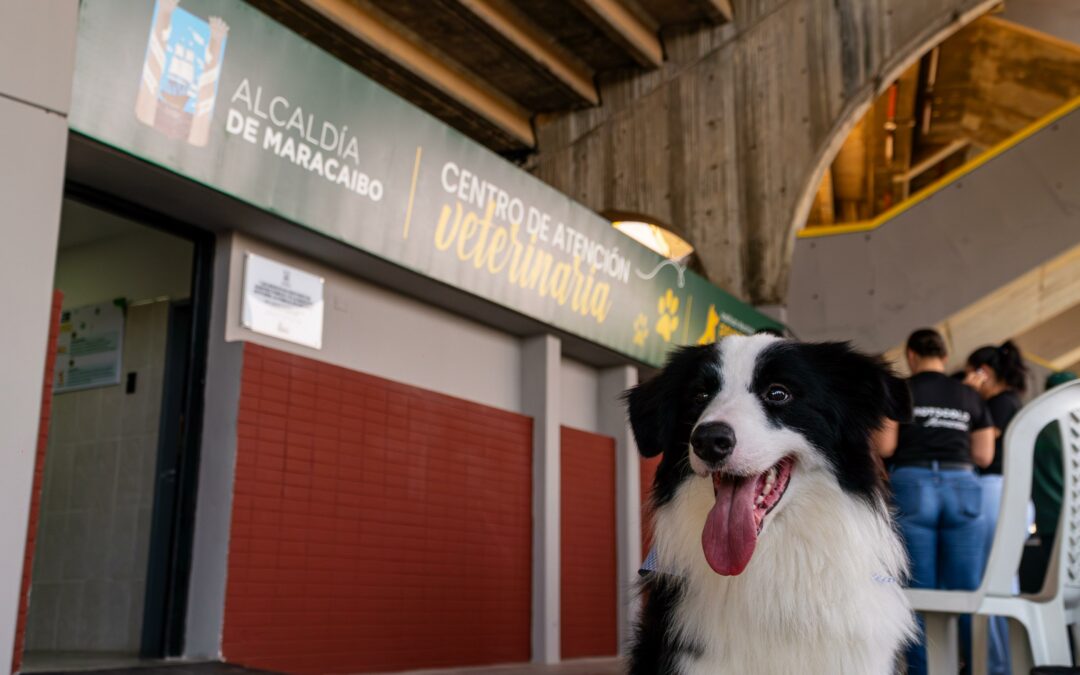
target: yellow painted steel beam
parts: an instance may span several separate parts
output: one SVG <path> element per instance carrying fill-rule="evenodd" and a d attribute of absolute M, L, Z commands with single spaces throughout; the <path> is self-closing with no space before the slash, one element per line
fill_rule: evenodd
<path fill-rule="evenodd" d="M 305 4 L 346 30 L 358 39 L 381 52 L 451 98 L 462 104 L 522 144 L 534 148 L 536 140 L 532 125 L 530 112 L 484 84 L 480 79 L 469 75 L 464 67 L 448 64 L 446 59 L 432 54 L 413 38 L 403 33 L 386 17 L 370 6 L 343 0 L 303 0 Z"/>

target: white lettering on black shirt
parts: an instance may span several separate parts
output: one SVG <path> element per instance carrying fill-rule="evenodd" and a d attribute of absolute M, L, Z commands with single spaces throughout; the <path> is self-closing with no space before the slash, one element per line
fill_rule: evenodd
<path fill-rule="evenodd" d="M 916 423 L 924 427 L 945 428 L 967 432 L 970 428 L 971 414 L 966 411 L 953 408 L 930 406 L 918 406 L 913 409 L 913 415 Z"/>

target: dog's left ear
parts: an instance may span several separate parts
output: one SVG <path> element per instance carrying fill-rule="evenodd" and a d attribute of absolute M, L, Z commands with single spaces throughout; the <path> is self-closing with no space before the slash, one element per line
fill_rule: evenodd
<path fill-rule="evenodd" d="M 629 419 L 640 454 L 644 457 L 651 458 L 662 453 L 678 427 L 680 407 L 686 394 L 685 390 L 694 375 L 715 352 L 715 345 L 681 347 L 671 352 L 663 369 L 651 379 L 634 387 L 623 394 L 623 398 L 627 403 Z"/>
<path fill-rule="evenodd" d="M 646 458 L 654 457 L 663 451 L 664 439 L 666 432 L 663 420 L 666 413 L 665 396 L 666 381 L 662 372 L 651 379 L 632 388 L 624 393 L 623 397 L 627 404 L 628 415 L 636 444 L 641 455 Z"/>

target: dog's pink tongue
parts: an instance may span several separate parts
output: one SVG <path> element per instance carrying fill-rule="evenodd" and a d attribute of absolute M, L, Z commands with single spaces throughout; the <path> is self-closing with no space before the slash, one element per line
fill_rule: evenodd
<path fill-rule="evenodd" d="M 707 562 L 716 573 L 723 575 L 738 575 L 744 570 L 752 555 L 756 544 L 757 528 L 754 512 L 757 480 L 753 477 L 740 479 L 714 480 L 716 503 L 708 515 L 702 534 L 702 544 Z"/>

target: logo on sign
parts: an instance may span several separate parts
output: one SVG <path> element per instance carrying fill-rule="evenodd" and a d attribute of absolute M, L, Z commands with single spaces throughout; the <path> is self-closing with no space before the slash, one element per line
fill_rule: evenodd
<path fill-rule="evenodd" d="M 205 20 L 179 7 L 179 0 L 156 0 L 135 111 L 138 120 L 171 138 L 184 140 L 191 145 L 200 147 L 207 145 L 229 26 L 217 16 Z"/>

